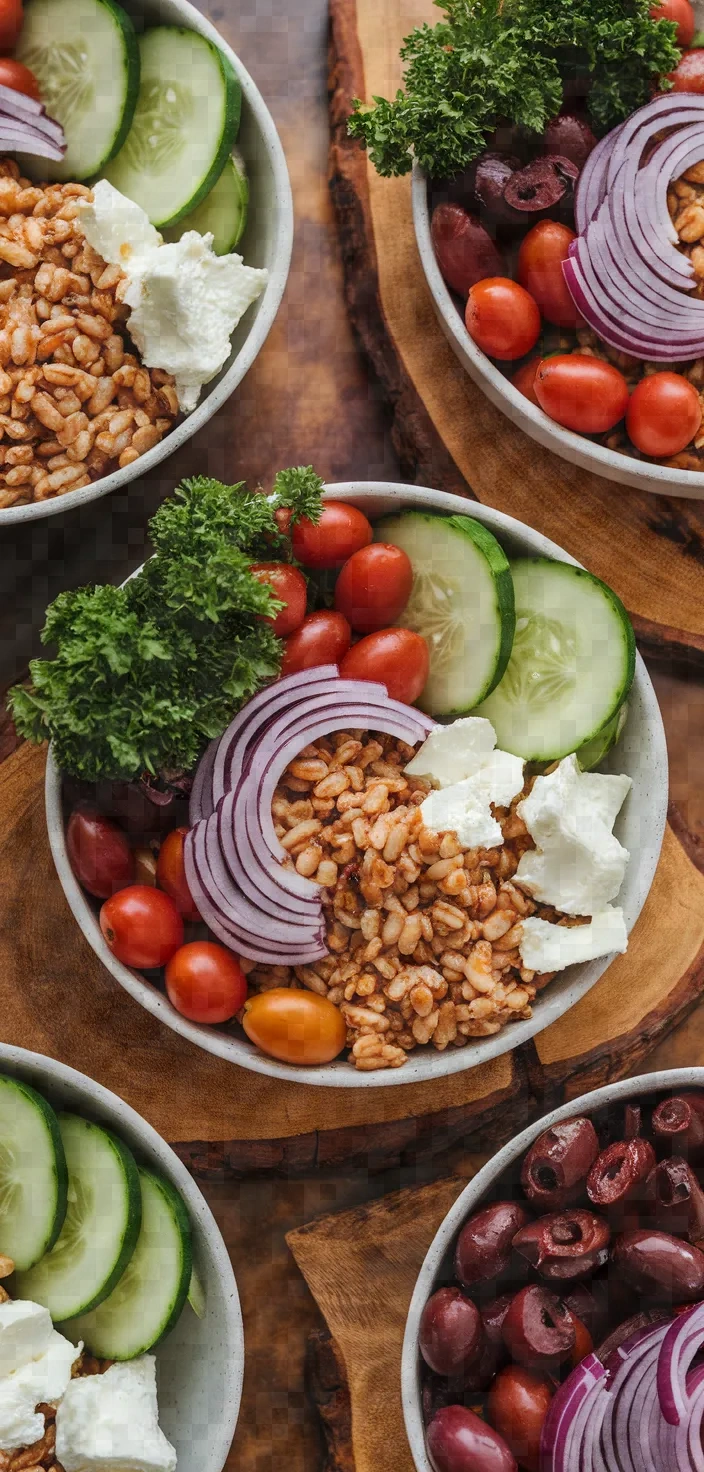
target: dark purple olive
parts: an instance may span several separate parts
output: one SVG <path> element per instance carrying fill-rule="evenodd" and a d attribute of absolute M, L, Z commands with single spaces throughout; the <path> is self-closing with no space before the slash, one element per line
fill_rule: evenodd
<path fill-rule="evenodd" d="M 655 1165 L 655 1153 L 649 1142 L 640 1138 L 613 1143 L 600 1153 L 590 1171 L 587 1180 L 587 1194 L 593 1205 L 603 1208 L 620 1205 L 636 1195 Z"/>
<path fill-rule="evenodd" d="M 485 1339 L 489 1345 L 498 1350 L 502 1349 L 504 1344 L 502 1332 L 504 1319 L 514 1296 L 512 1293 L 505 1293 L 483 1306 L 481 1310 L 481 1315 Z"/>
<path fill-rule="evenodd" d="M 653 1131 L 659 1143 L 670 1145 L 675 1153 L 690 1160 L 697 1160 L 704 1157 L 704 1094 L 691 1092 L 664 1100 L 656 1108 L 652 1117 Z"/>
<path fill-rule="evenodd" d="M 663 1310 L 653 1309 L 640 1312 L 624 1320 L 618 1325 L 614 1329 L 595 1351 L 599 1359 L 605 1363 L 609 1356 L 632 1336 L 641 1330 L 655 1324 L 666 1322 L 671 1316 Z"/>
<path fill-rule="evenodd" d="M 640 1106 L 629 1103 L 625 1106 L 624 1117 L 624 1138 L 629 1141 L 640 1137 L 642 1125 L 642 1115 Z"/>
<path fill-rule="evenodd" d="M 610 1228 L 604 1219 L 591 1212 L 577 1208 L 567 1208 L 563 1212 L 553 1213 L 528 1224 L 517 1233 L 513 1240 L 513 1248 L 545 1278 L 551 1281 L 567 1282 L 590 1276 L 607 1262 L 610 1237 Z"/>
<path fill-rule="evenodd" d="M 419 1347 L 426 1364 L 439 1375 L 453 1377 L 461 1375 L 469 1364 L 478 1357 L 482 1342 L 482 1320 L 477 1306 L 457 1288 L 445 1287 L 434 1293 L 425 1305 L 421 1319 L 419 1335 Z"/>
<path fill-rule="evenodd" d="M 514 1359 L 530 1367 L 546 1369 L 556 1366 L 569 1357 L 575 1346 L 576 1332 L 571 1314 L 557 1296 L 541 1285 L 532 1284 L 520 1290 L 514 1297 L 504 1320 L 503 1335 L 506 1346 Z"/>
<path fill-rule="evenodd" d="M 567 112 L 561 114 L 549 122 L 543 135 L 543 152 L 549 155 L 555 155 L 571 160 L 580 171 L 596 144 L 596 139 L 588 123 L 576 114 Z"/>
<path fill-rule="evenodd" d="M 490 220 L 499 223 L 515 223 L 517 219 L 515 211 L 508 206 L 505 195 L 506 187 L 516 171 L 520 168 L 520 161 L 514 157 L 488 151 L 479 157 L 476 162 L 474 176 L 474 194 L 482 210 Z"/>
<path fill-rule="evenodd" d="M 679 1303 L 696 1301 L 704 1292 L 704 1253 L 695 1246 L 667 1233 L 648 1229 L 640 1229 L 623 1234 L 617 1239 L 612 1250 L 612 1261 L 618 1272 L 640 1292 Z"/>
<path fill-rule="evenodd" d="M 588 1284 L 579 1282 L 571 1284 L 560 1290 L 561 1299 L 568 1309 L 582 1321 L 595 1341 L 602 1335 L 609 1318 L 608 1288 L 603 1279 Z"/>
<path fill-rule="evenodd" d="M 704 1237 L 704 1194 L 697 1178 L 688 1163 L 680 1157 L 673 1156 L 657 1164 L 649 1175 L 646 1186 L 646 1193 L 652 1207 L 653 1219 L 659 1228 L 670 1233 L 686 1235 L 691 1242 L 701 1242 Z"/>
<path fill-rule="evenodd" d="M 517 1462 L 502 1437 L 472 1411 L 459 1404 L 439 1409 L 427 1429 L 427 1448 L 431 1463 L 436 1472 L 517 1472 Z"/>
<path fill-rule="evenodd" d="M 475 1213 L 464 1226 L 458 1238 L 455 1254 L 455 1272 L 460 1283 L 466 1288 L 497 1277 L 509 1267 L 511 1261 L 513 1237 L 530 1219 L 527 1211 L 518 1202 L 502 1201 L 491 1204 Z"/>
<path fill-rule="evenodd" d="M 506 276 L 506 265 L 493 240 L 475 215 L 468 214 L 460 205 L 447 203 L 437 205 L 432 215 L 431 234 L 436 257 L 443 277 L 448 286 L 465 299 L 473 285 L 490 276 Z"/>
<path fill-rule="evenodd" d="M 547 156 L 536 159 L 521 170 L 513 173 L 505 186 L 504 193 L 505 202 L 514 210 L 519 211 L 524 217 L 529 216 L 531 224 L 541 218 L 569 219 L 573 203 L 574 186 L 579 174 L 577 166 L 569 159 L 556 156 Z"/>
<path fill-rule="evenodd" d="M 560 1210 L 577 1200 L 584 1191 L 587 1175 L 599 1152 L 599 1143 L 592 1121 L 586 1118 L 578 1118 L 558 1123 L 543 1133 L 534 1143 L 527 1153 L 522 1167 L 521 1184 L 532 1205 L 545 1212 Z"/>

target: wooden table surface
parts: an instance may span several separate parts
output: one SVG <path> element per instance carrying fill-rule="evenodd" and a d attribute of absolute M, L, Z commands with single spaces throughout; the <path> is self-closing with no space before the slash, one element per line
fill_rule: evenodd
<path fill-rule="evenodd" d="M 39 647 L 38 636 L 47 602 L 61 589 L 93 580 L 122 580 L 144 557 L 146 519 L 180 476 L 205 470 L 224 479 L 268 483 L 281 466 L 311 462 L 325 479 L 401 479 L 379 394 L 359 355 L 345 313 L 340 262 L 327 185 L 326 0 L 198 0 L 247 65 L 272 109 L 289 161 L 296 212 L 296 241 L 291 275 L 281 314 L 253 370 L 228 405 L 179 455 L 124 493 L 90 505 L 82 511 L 4 530 L 0 539 L 0 690 L 20 676 Z M 271 1179 L 208 1186 L 204 1190 L 230 1249 L 242 1300 L 247 1350 L 244 1396 L 236 1441 L 227 1467 L 243 1472 L 315 1472 L 323 1463 L 316 1418 L 304 1399 L 303 1370 L 306 1336 L 321 1320 L 286 1247 L 284 1233 L 320 1213 L 344 1208 L 425 1176 L 419 1171 L 372 1176 L 360 1171 L 278 1181 Z M 704 845 L 704 689 L 675 672 L 654 674 L 670 743 L 672 794 Z M 704 1059 L 704 1006 L 656 1051 L 659 1067 Z"/>

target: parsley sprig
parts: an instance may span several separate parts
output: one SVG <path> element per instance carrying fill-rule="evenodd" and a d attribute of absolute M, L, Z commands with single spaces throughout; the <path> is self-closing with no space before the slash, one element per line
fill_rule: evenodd
<path fill-rule="evenodd" d="M 405 40 L 400 54 L 406 66 L 404 86 L 391 101 L 375 96 L 373 108 L 356 101 L 349 123 L 350 134 L 364 142 L 380 175 L 406 174 L 415 158 L 433 178 L 450 177 L 464 168 L 482 151 L 497 124 L 511 122 L 539 134 L 562 107 L 566 83 L 582 80 L 595 130 L 602 135 L 647 101 L 657 78 L 673 70 L 680 58 L 674 22 L 650 19 L 650 0 L 435 0 L 447 18 L 432 28 L 427 24 L 415 29 Z"/>

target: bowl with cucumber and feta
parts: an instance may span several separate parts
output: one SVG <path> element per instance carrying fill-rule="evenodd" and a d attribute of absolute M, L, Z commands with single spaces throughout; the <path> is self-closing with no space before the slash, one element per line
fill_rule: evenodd
<path fill-rule="evenodd" d="M 283 295 L 292 248 L 292 202 L 286 162 L 274 124 L 263 99 L 237 56 L 194 6 L 180 0 L 26 0 L 12 64 L 33 80 L 37 97 L 20 97 L 20 125 L 1 114 L 7 87 L 0 98 L 0 149 L 7 222 L 0 222 L 0 355 L 4 417 L 0 425 L 0 522 L 43 517 L 106 494 L 147 471 L 201 429 L 240 383 L 265 341 Z M 21 405 L 24 416 L 20 460 L 12 420 Z"/>
<path fill-rule="evenodd" d="M 62 1468 L 64 1472 L 177 1472 L 222 1472 L 237 1421 L 243 1370 L 243 1337 L 237 1289 L 228 1254 L 211 1213 L 184 1166 L 145 1120 L 102 1086 L 56 1061 L 0 1044 L 0 1125 L 2 1193 L 0 1224 L 0 1450 L 9 1465 Z"/>

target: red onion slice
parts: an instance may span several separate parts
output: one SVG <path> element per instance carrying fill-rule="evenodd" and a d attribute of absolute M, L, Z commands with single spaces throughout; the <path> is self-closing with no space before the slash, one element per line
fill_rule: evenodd
<path fill-rule="evenodd" d="M 613 130 L 599 141 L 588 157 L 580 173 L 575 192 L 575 218 L 577 231 L 581 234 L 594 216 L 606 195 L 606 179 L 610 155 L 620 131 L 620 127 Z"/>
<path fill-rule="evenodd" d="M 265 688 L 247 702 L 223 735 L 215 762 L 212 777 L 212 804 L 214 809 L 220 800 L 238 781 L 242 771 L 240 739 L 249 734 L 253 737 L 283 706 L 296 704 L 305 699 L 312 688 L 339 678 L 337 665 L 326 665 L 288 676 Z M 240 750 L 239 759 L 235 759 L 235 748 Z"/>
<path fill-rule="evenodd" d="M 698 1304 L 674 1320 L 664 1340 L 658 1365 L 657 1388 L 662 1415 L 669 1424 L 678 1426 L 687 1413 L 688 1399 L 686 1384 L 687 1371 L 698 1350 L 704 1345 L 704 1304 Z"/>
<path fill-rule="evenodd" d="M 212 789 L 212 773 L 216 755 L 222 738 L 216 737 L 209 744 L 199 763 L 193 781 L 189 802 L 189 822 L 192 827 L 198 822 L 205 818 L 209 817 L 213 810 Z"/>
<path fill-rule="evenodd" d="M 540 1448 L 540 1472 L 569 1472 L 565 1456 L 571 1441 L 571 1429 L 580 1407 L 595 1389 L 605 1390 L 606 1374 L 604 1366 L 596 1355 L 589 1354 L 576 1368 L 556 1392 L 550 1404 L 542 1428 Z"/>
<path fill-rule="evenodd" d="M 280 941 L 270 941 L 268 934 L 268 916 L 262 911 L 255 931 L 251 931 L 231 915 L 229 895 L 223 900 L 216 886 L 211 885 L 211 877 L 203 847 L 196 840 L 191 846 L 184 845 L 184 862 L 187 881 L 204 919 L 212 931 L 225 945 L 250 959 L 266 964 L 281 964 L 284 956 L 292 964 L 304 964 L 321 958 L 328 952 L 322 932 L 318 938 L 314 933 L 297 943 L 291 937 L 283 947 Z"/>

